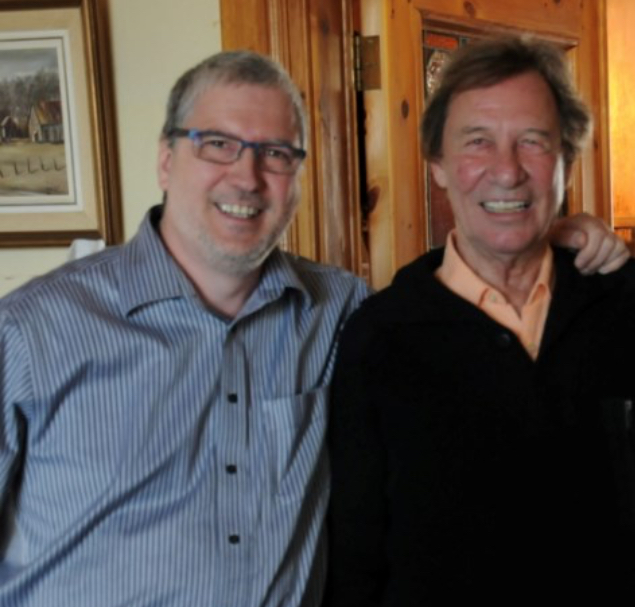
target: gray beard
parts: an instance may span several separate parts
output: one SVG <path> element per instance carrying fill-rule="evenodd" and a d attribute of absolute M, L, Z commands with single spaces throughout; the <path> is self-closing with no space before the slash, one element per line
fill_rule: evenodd
<path fill-rule="evenodd" d="M 259 241 L 251 250 L 244 253 L 236 254 L 223 250 L 214 243 L 205 232 L 200 232 L 198 238 L 205 251 L 208 264 L 213 268 L 225 274 L 235 276 L 245 276 L 260 268 L 279 241 L 293 218 L 299 199 L 299 194 L 296 190 L 294 202 L 287 207 L 287 214 L 282 219 L 277 229 Z M 252 196 L 256 199 L 260 197 L 244 192 L 239 198 L 239 202 L 248 202 Z M 215 204 L 210 198 L 208 204 Z"/>
<path fill-rule="evenodd" d="M 284 232 L 287 228 L 293 216 L 292 211 L 282 224 L 280 228 L 258 242 L 250 251 L 234 254 L 218 247 L 215 242 L 210 241 L 207 233 L 200 233 L 198 238 L 206 253 L 206 258 L 209 266 L 225 274 L 233 276 L 245 276 L 260 268 L 280 240 Z"/>
<path fill-rule="evenodd" d="M 207 261 L 210 266 L 225 274 L 235 276 L 245 276 L 257 270 L 265 261 L 277 243 L 279 238 L 265 240 L 261 242 L 249 252 L 241 254 L 232 254 L 218 249 L 215 244 L 210 242 L 205 235 L 202 239 L 205 246 Z"/>

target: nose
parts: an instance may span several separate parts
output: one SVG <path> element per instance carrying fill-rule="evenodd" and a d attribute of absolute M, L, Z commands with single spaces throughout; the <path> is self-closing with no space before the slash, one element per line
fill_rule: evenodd
<path fill-rule="evenodd" d="M 527 173 L 523 166 L 522 160 L 515 145 L 510 145 L 498 149 L 492 158 L 489 172 L 491 179 L 496 185 L 506 189 L 512 189 L 523 183 L 527 178 Z"/>
<path fill-rule="evenodd" d="M 228 172 L 233 185 L 245 191 L 252 192 L 260 189 L 262 182 L 262 176 L 259 159 L 256 149 L 244 148 L 236 161 L 229 165 Z"/>

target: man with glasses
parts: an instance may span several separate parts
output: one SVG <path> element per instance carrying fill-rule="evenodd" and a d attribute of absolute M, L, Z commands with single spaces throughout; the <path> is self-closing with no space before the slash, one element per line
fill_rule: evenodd
<path fill-rule="evenodd" d="M 363 282 L 350 274 L 283 253 L 275 247 L 299 203 L 299 169 L 305 155 L 306 121 L 299 92 L 279 65 L 251 52 L 217 54 L 184 74 L 172 89 L 159 148 L 158 177 L 165 204 L 150 210 L 133 241 L 68 265 L 8 296 L 0 306 L 0 485 L 3 489 L 0 602 L 3 606 L 268 607 L 319 606 L 325 569 L 323 520 L 327 501 L 328 473 L 323 447 L 327 397 L 338 333 L 344 321 L 368 293 Z M 588 237 L 603 259 L 615 244 L 598 229 Z"/>
<path fill-rule="evenodd" d="M 0 573 L 0 604 L 8 606 L 286 606 L 319 605 L 325 568 L 323 522 L 327 498 L 327 467 L 323 452 L 327 394 L 337 335 L 344 320 L 368 294 L 364 281 L 342 270 L 324 267 L 278 250 L 276 245 L 293 216 L 299 197 L 299 169 L 305 155 L 306 121 L 300 95 L 286 73 L 273 61 L 251 53 L 222 53 L 186 72 L 172 89 L 159 148 L 158 177 L 166 203 L 152 209 L 130 243 L 72 263 L 7 297 L 0 308 L 0 390 L 2 409 L 0 428 L 0 478 L 3 488 L 4 524 Z"/>

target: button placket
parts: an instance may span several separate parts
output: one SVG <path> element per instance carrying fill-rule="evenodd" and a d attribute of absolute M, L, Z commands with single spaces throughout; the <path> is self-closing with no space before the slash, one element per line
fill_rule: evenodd
<path fill-rule="evenodd" d="M 243 509 L 234 508 L 230 505 L 244 502 L 244 494 L 247 489 L 247 476 L 242 473 L 245 469 L 248 430 L 247 426 L 248 422 L 248 361 L 240 332 L 235 325 L 227 334 L 223 352 L 221 383 L 221 397 L 219 416 L 221 422 L 217 436 L 217 464 L 219 468 L 219 487 L 225 498 L 219 502 L 224 510 L 221 520 L 225 529 L 226 545 L 233 551 L 245 543 L 243 539 L 249 531 L 249 522 Z"/>
<path fill-rule="evenodd" d="M 507 350 L 511 347 L 513 343 L 513 339 L 510 333 L 505 331 L 503 331 L 496 335 L 495 340 L 496 345 L 499 349 L 503 350 Z"/>

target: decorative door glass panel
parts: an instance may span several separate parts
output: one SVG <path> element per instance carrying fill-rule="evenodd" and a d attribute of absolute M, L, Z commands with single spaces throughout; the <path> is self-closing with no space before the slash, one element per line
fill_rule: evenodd
<path fill-rule="evenodd" d="M 453 51 L 469 43 L 470 38 L 462 35 L 441 31 L 436 29 L 424 29 L 423 36 L 424 70 L 425 96 L 427 100 L 436 88 L 443 68 L 448 62 Z M 444 245 L 448 233 L 454 226 L 453 216 L 444 190 L 435 183 L 428 165 L 426 168 L 426 207 L 428 215 L 428 241 L 432 249 Z"/>

